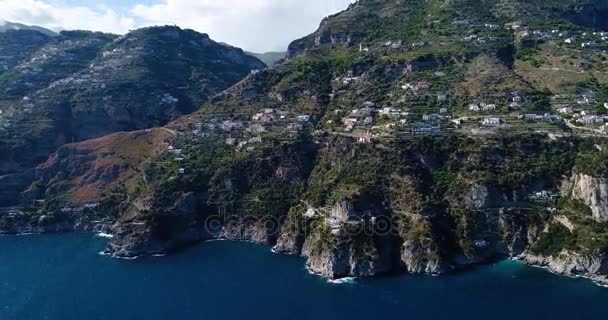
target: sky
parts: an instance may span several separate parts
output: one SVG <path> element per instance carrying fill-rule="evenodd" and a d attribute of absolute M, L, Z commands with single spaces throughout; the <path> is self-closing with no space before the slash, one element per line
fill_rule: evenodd
<path fill-rule="evenodd" d="M 123 34 L 135 28 L 156 25 L 177 25 L 183 28 L 190 28 L 200 32 L 208 33 L 213 40 L 225 42 L 255 52 L 284 51 L 290 42 L 314 31 L 318 26 L 322 18 L 346 8 L 353 0 L 107 0 L 103 1 L 81 0 L 0 0 L 0 23 L 8 21 L 41 26 L 57 31 L 61 30 L 82 29 Z"/>

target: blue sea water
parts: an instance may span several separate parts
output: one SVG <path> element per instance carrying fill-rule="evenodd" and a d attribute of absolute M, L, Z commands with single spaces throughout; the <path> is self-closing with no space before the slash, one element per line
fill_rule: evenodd
<path fill-rule="evenodd" d="M 335 285 L 306 272 L 303 259 L 272 254 L 268 248 L 245 243 L 209 242 L 169 257 L 152 257 L 129 261 L 114 259 L 97 255 L 107 241 L 84 234 L 0 237 L 0 320 L 133 319 L 383 319 L 599 319 L 605 317 L 608 300 L 608 289 L 599 287 L 587 280 L 558 277 L 540 269 L 527 267 L 516 262 L 505 262 L 471 271 L 443 277 L 413 276 L 392 276 Z"/>

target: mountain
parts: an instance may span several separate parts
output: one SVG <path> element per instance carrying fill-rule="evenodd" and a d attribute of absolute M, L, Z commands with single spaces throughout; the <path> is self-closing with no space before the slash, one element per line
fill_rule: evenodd
<path fill-rule="evenodd" d="M 0 33 L 0 43 L 3 43 L 0 47 L 0 75 L 14 67 L 26 59 L 36 51 L 51 41 L 51 37 L 35 31 L 23 30 L 11 30 L 9 31 Z"/>
<path fill-rule="evenodd" d="M 608 87 L 608 36 L 599 17 L 606 14 L 605 1 L 583 0 L 519 1 L 487 0 L 482 2 L 469 0 L 359 0 L 344 11 L 323 20 L 317 32 L 291 43 L 286 60 L 268 69 L 257 70 L 209 99 L 202 109 L 174 119 L 162 128 L 115 134 L 94 140 L 64 145 L 35 169 L 34 181 L 21 196 L 27 200 L 12 214 L 0 215 L 0 229 L 7 233 L 84 230 L 101 231 L 115 235 L 105 252 L 118 257 L 169 253 L 202 240 L 219 238 L 250 241 L 273 246 L 275 252 L 305 256 L 309 269 L 326 277 L 371 276 L 392 272 L 440 274 L 509 257 L 544 266 L 558 273 L 583 276 L 608 284 L 608 166 L 605 118 Z"/>
<path fill-rule="evenodd" d="M 272 66 L 284 59 L 286 55 L 286 52 L 274 52 L 258 53 L 248 52 L 248 54 L 253 56 L 259 59 L 269 66 Z"/>
<path fill-rule="evenodd" d="M 19 23 L 7 22 L 1 22 L 0 20 L 0 32 L 5 32 L 11 30 L 27 30 L 36 31 L 44 34 L 48 36 L 55 36 L 58 34 L 57 33 L 51 30 L 37 26 L 32 26 L 26 25 Z"/>
<path fill-rule="evenodd" d="M 18 102 L 28 95 L 44 89 L 54 82 L 58 81 L 89 67 L 91 63 L 97 56 L 101 49 L 118 37 L 114 35 L 84 31 L 64 31 L 55 37 L 44 38 L 44 45 L 36 48 L 36 51 L 30 53 L 17 64 L 5 71 L 0 78 L 0 96 L 6 107 Z M 12 31 L 7 37 L 14 33 Z"/>
<path fill-rule="evenodd" d="M 119 36 L 83 31 L 63 31 L 56 38 L 32 31 L 10 31 L 0 35 L 9 39 L 0 45 L 10 58 L 0 77 L 1 126 L 0 133 L 0 173 L 1 179 L 15 180 L 14 174 L 19 175 L 19 181 L 27 181 L 34 167 L 45 160 L 52 152 L 65 143 L 90 139 L 121 131 L 137 130 L 161 125 L 178 116 L 192 112 L 205 103 L 210 97 L 237 82 L 255 69 L 263 68 L 264 64 L 256 58 L 248 56 L 240 49 L 214 42 L 207 35 L 174 27 L 154 27 L 134 31 L 124 36 Z M 6 188 L 0 183 L 1 202 L 15 200 L 14 196 L 19 190 L 13 183 Z M 24 54 L 10 54 L 20 48 Z"/>

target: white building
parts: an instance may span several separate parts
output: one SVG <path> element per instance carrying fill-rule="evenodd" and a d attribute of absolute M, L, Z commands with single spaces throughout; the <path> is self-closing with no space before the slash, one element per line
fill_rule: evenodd
<path fill-rule="evenodd" d="M 496 126 L 501 124 L 502 122 L 500 118 L 490 117 L 492 118 L 484 118 L 482 122 L 482 125 L 487 126 Z"/>
<path fill-rule="evenodd" d="M 484 111 L 495 111 L 497 108 L 498 107 L 494 104 L 487 104 L 483 103 L 485 104 L 481 104 L 481 109 Z"/>
<path fill-rule="evenodd" d="M 424 122 L 425 121 L 432 121 L 438 119 L 438 115 L 436 114 L 424 114 L 422 118 Z"/>
<path fill-rule="evenodd" d="M 298 121 L 301 122 L 309 122 L 310 120 L 310 116 L 308 115 L 302 115 L 298 116 Z"/>
<path fill-rule="evenodd" d="M 585 125 L 599 124 L 604 123 L 604 118 L 600 116 L 592 115 L 587 115 L 577 120 L 577 124 L 578 123 Z"/>
<path fill-rule="evenodd" d="M 383 108 L 380 112 L 380 114 L 385 115 L 389 115 L 395 111 L 396 111 L 395 109 L 388 107 Z"/>

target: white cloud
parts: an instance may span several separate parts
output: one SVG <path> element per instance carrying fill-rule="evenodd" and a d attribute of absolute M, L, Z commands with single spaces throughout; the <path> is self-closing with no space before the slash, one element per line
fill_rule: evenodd
<path fill-rule="evenodd" d="M 0 20 L 4 20 L 8 21 L 41 26 L 56 30 L 69 29 L 81 29 L 119 33 L 124 33 L 136 26 L 134 18 L 119 14 L 107 6 L 57 6 L 51 5 L 48 1 L 30 0 L 0 0 Z"/>
<path fill-rule="evenodd" d="M 38 25 L 57 30 L 62 29 L 85 29 L 118 33 L 124 33 L 131 29 L 144 26 L 170 24 L 207 33 L 214 39 L 255 51 L 284 50 L 290 41 L 314 31 L 323 17 L 343 9 L 354 0 L 158 0 L 134 5 L 125 12 L 119 12 L 117 8 L 92 4 L 88 1 L 82 1 L 83 5 L 77 6 L 60 5 L 56 0 L 0 0 L 0 19 L 34 25 Z"/>
<path fill-rule="evenodd" d="M 314 31 L 323 17 L 343 9 L 354 0 L 205 0 L 164 0 L 152 5 L 138 5 L 133 8 L 132 14 L 151 24 L 162 24 L 173 23 L 199 31 L 209 33 L 212 38 L 230 43 L 253 51 L 284 50 L 289 42 Z"/>

